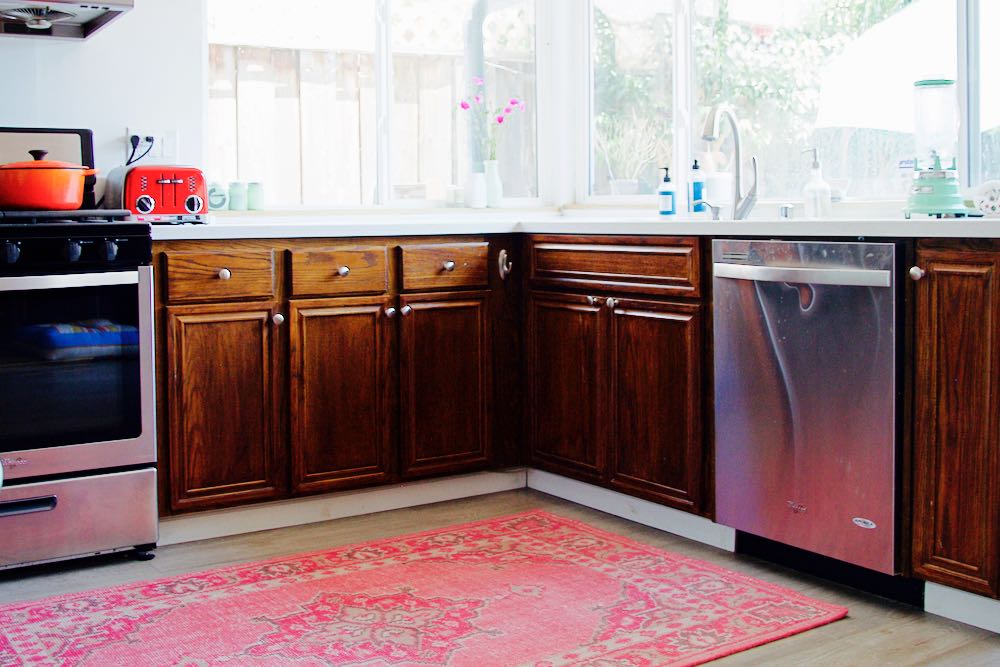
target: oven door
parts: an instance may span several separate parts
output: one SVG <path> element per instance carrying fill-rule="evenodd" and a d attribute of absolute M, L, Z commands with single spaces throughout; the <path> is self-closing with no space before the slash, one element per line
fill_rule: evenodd
<path fill-rule="evenodd" d="M 56 275 L 0 277 L 0 460 L 6 480 L 106 469 L 155 462 L 153 365 L 154 361 L 152 314 L 152 268 L 143 266 L 136 270 Z"/>

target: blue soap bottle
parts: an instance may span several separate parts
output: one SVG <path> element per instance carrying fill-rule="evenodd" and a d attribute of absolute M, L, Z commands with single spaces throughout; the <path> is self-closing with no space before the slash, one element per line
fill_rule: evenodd
<path fill-rule="evenodd" d="M 705 203 L 693 203 L 703 201 L 705 183 L 701 173 L 701 169 L 698 160 L 694 160 L 692 167 L 692 174 L 688 202 L 689 200 L 688 208 L 689 212 L 701 212 L 706 210 Z"/>
<path fill-rule="evenodd" d="M 676 214 L 676 201 L 674 188 L 669 175 L 669 167 L 661 167 L 666 172 L 658 190 L 659 212 L 661 216 L 672 216 Z"/>

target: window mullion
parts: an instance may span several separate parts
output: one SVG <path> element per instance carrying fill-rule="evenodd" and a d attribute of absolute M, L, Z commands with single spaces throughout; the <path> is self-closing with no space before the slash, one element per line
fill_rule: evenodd
<path fill-rule="evenodd" d="M 963 121 L 961 125 L 959 148 L 959 163 L 964 174 L 964 183 L 967 187 L 976 185 L 982 181 L 982 155 L 980 117 L 980 19 L 979 14 L 980 0 L 956 0 L 958 15 L 957 25 L 959 102 Z"/>
<path fill-rule="evenodd" d="M 374 58 L 376 106 L 376 204 L 388 204 L 391 199 L 391 115 L 393 95 L 392 84 L 391 22 L 390 22 L 391 0 L 376 0 L 376 34 Z"/>
<path fill-rule="evenodd" d="M 675 201 L 688 202 L 687 184 L 690 178 L 690 167 L 692 163 L 691 128 L 691 119 L 694 112 L 693 99 L 693 52 L 691 32 L 690 0 L 673 0 L 674 27 L 673 56 L 674 83 L 673 88 L 673 166 L 671 170 L 675 179 Z M 682 195 L 677 197 L 678 191 Z"/>

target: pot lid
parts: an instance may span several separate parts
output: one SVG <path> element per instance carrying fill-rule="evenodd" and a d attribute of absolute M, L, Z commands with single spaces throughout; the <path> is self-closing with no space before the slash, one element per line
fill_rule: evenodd
<path fill-rule="evenodd" d="M 0 165 L 0 169 L 63 169 L 88 170 L 89 168 L 81 165 L 68 162 L 49 160 L 44 159 L 48 151 L 37 149 L 29 151 L 34 159 L 30 161 L 17 162 Z"/>

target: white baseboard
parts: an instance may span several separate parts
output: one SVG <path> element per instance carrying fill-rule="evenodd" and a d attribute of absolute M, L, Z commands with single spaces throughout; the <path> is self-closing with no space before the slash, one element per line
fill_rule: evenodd
<path fill-rule="evenodd" d="M 925 587 L 924 609 L 927 612 L 981 628 L 1000 634 L 1000 601 L 933 583 L 927 583 Z"/>
<path fill-rule="evenodd" d="M 731 552 L 735 550 L 735 530 L 702 517 L 623 494 L 612 490 L 578 481 L 536 469 L 529 469 L 527 473 L 527 487 L 582 505 Z"/>
<path fill-rule="evenodd" d="M 521 468 L 496 472 L 491 471 L 363 489 L 242 507 L 163 518 L 159 524 L 159 546 L 168 545 L 306 524 L 499 492 L 523 488 L 526 484 L 526 470 Z"/>

